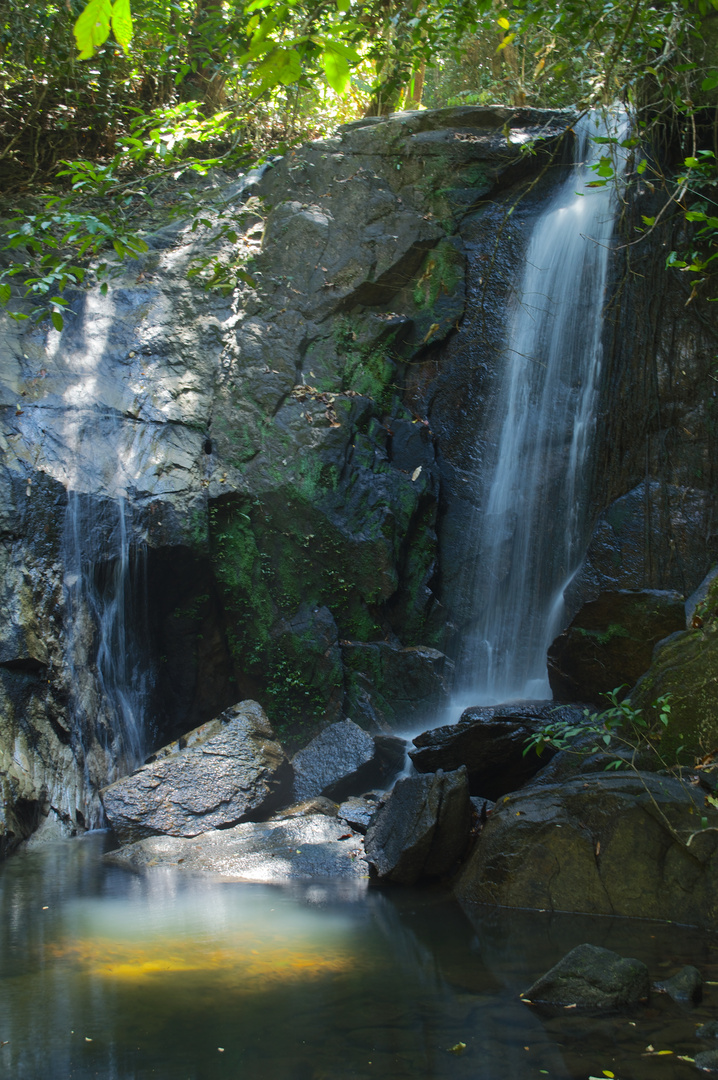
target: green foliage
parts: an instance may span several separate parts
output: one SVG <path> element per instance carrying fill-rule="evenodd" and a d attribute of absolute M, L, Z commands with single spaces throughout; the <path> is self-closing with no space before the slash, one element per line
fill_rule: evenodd
<path fill-rule="evenodd" d="M 579 627 L 574 627 L 574 632 L 583 637 L 589 637 L 596 641 L 599 645 L 605 645 L 616 638 L 625 638 L 630 637 L 628 630 L 620 625 L 612 623 L 603 631 L 591 630 Z"/>
<path fill-rule="evenodd" d="M 581 752 L 597 753 L 629 750 L 634 758 L 641 746 L 650 746 L 655 749 L 662 732 L 669 725 L 671 708 L 669 694 L 663 695 L 652 704 L 652 711 L 656 718 L 654 724 L 647 721 L 641 708 L 633 708 L 629 698 L 621 697 L 626 685 L 615 688 L 605 695 L 611 707 L 599 713 L 583 712 L 584 720 L 578 724 L 562 720 L 549 722 L 530 736 L 525 743 L 524 756 L 533 749 L 540 755 L 547 746 L 557 750 L 574 750 L 579 739 L 583 745 L 588 738 L 595 740 L 591 748 L 581 745 Z M 622 757 L 606 765 L 607 769 L 624 767 L 632 762 Z"/>
<path fill-rule="evenodd" d="M 107 210 L 94 212 L 78 208 L 72 195 L 50 197 L 36 214 L 17 213 L 9 220 L 3 252 L 19 252 L 22 258 L 0 273 L 0 304 L 6 306 L 14 296 L 13 284 L 19 280 L 21 296 L 35 303 L 28 311 L 10 311 L 11 317 L 17 320 L 50 317 L 56 330 L 63 330 L 63 311 L 69 302 L 62 294 L 67 287 L 80 287 L 86 283 L 93 257 L 112 251 L 103 261 L 93 263 L 91 276 L 93 281 L 107 277 L 117 270 L 122 260 L 137 257 L 149 249 L 143 238 L 127 228 L 121 209 L 111 197 L 115 180 L 111 167 L 70 162 L 60 175 L 73 177 L 73 191 L 91 187 L 95 196 L 105 196 Z"/>

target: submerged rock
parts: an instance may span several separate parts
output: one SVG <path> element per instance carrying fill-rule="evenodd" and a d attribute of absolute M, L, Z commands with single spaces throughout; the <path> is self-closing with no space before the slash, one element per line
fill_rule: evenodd
<path fill-rule="evenodd" d="M 672 977 L 668 979 L 655 984 L 655 989 L 666 994 L 679 1004 L 697 1004 L 702 1000 L 703 992 L 703 981 L 700 971 L 692 965 L 686 965 Z"/>
<path fill-rule="evenodd" d="M 696 1036 L 701 1038 L 712 1039 L 718 1039 L 718 1021 L 710 1021 L 698 1027 L 696 1031 Z"/>
<path fill-rule="evenodd" d="M 348 718 L 326 728 L 293 758 L 294 778 L 294 798 L 300 800 L 322 795 L 339 801 L 374 786 L 385 786 L 402 767 L 404 759 L 404 741 L 396 737 L 371 735 Z"/>
<path fill-rule="evenodd" d="M 319 878 L 367 878 L 367 868 L 361 846 L 361 836 L 356 834 L 342 840 L 347 831 L 345 826 L 330 816 L 320 813 L 256 823 L 246 822 L 229 829 L 209 831 L 190 839 L 166 836 L 143 839 L 106 856 L 106 860 L 131 870 L 143 872 L 157 866 L 187 872 L 209 872 L 229 878 L 260 882 L 276 882 L 288 880 Z"/>
<path fill-rule="evenodd" d="M 710 1050 L 696 1054 L 694 1061 L 696 1068 L 700 1071 L 711 1073 L 718 1073 L 718 1050 Z"/>
<path fill-rule="evenodd" d="M 684 598 L 677 592 L 651 590 L 602 592 L 597 599 L 584 605 L 568 627 L 551 645 L 548 654 L 549 681 L 556 700 L 570 702 L 579 699 L 602 704 L 604 695 L 622 685 L 632 687 L 650 666 L 653 650 L 658 642 L 685 627 Z"/>
<path fill-rule="evenodd" d="M 263 710 L 256 702 L 247 700 L 228 709 L 218 717 L 158 751 L 148 763 L 131 775 L 112 784 L 101 792 L 106 815 L 121 843 L 129 843 L 156 834 L 191 837 L 213 828 L 226 828 L 244 821 L 266 817 L 290 792 L 291 768 Z"/>
<path fill-rule="evenodd" d="M 559 784 L 529 788 L 501 799 L 490 815 L 476 845 L 454 886 L 459 901 L 676 921 L 711 928 L 718 928 L 718 812 L 704 805 L 703 793 L 673 778 L 645 773 L 629 775 L 594 773 Z M 701 830 L 702 818 L 707 820 L 708 830 Z"/>
<path fill-rule="evenodd" d="M 583 944 L 574 948 L 548 972 L 540 978 L 521 996 L 531 1003 L 565 1006 L 575 1005 L 580 1008 L 603 1009 L 612 1009 L 634 1005 L 647 999 L 649 995 L 649 973 L 645 964 L 633 958 L 624 958 L 612 951 L 589 944 Z"/>
<path fill-rule="evenodd" d="M 378 877 L 404 884 L 411 884 L 423 877 L 437 877 L 447 874 L 463 854 L 467 846 L 471 817 L 468 783 L 465 768 L 445 774 L 440 770 L 433 774 L 407 777 L 397 782 L 390 796 L 377 813 L 367 832 L 365 846 L 367 860 Z"/>
<path fill-rule="evenodd" d="M 527 739 L 550 720 L 569 720 L 579 725 L 584 718 L 579 708 L 558 707 L 550 701 L 491 707 L 476 707 L 465 710 L 458 723 L 427 731 L 413 740 L 416 749 L 408 752 L 418 772 L 432 772 L 439 768 L 450 771 L 465 765 L 472 794 L 494 800 L 521 787 L 549 761 L 554 752 L 548 747 L 540 757 L 535 753 L 525 753 Z"/>

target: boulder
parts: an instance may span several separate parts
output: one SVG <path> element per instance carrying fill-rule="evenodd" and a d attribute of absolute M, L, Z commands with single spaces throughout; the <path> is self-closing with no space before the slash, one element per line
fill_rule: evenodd
<path fill-rule="evenodd" d="M 343 642 L 342 652 L 347 678 L 347 708 L 375 730 L 403 727 L 416 729 L 442 713 L 449 706 L 451 677 L 455 665 L 438 649 L 421 646 L 402 647 L 385 641 L 375 642 Z"/>
<path fill-rule="evenodd" d="M 620 686 L 631 687 L 650 666 L 653 650 L 658 642 L 685 627 L 685 613 L 683 597 L 676 592 L 651 590 L 634 591 L 621 590 L 601 593 L 598 598 L 584 605 L 569 626 L 550 646 L 548 654 L 548 667 L 551 689 L 556 700 L 568 702 L 579 700 L 602 704 L 605 694 Z"/>
<path fill-rule="evenodd" d="M 696 1054 L 694 1061 L 696 1068 L 700 1071 L 711 1073 L 718 1073 L 718 1050 L 710 1050 Z"/>
<path fill-rule="evenodd" d="M 692 965 L 686 965 L 678 972 L 668 979 L 655 984 L 655 989 L 666 994 L 679 1004 L 697 1005 L 702 999 L 703 993 L 703 981 L 700 971 Z"/>
<path fill-rule="evenodd" d="M 540 757 L 535 753 L 525 753 L 527 739 L 550 720 L 567 720 L 579 724 L 584 716 L 579 708 L 557 707 L 550 701 L 491 707 L 476 707 L 465 710 L 457 723 L 427 731 L 413 740 L 416 749 L 408 752 L 418 772 L 432 772 L 439 768 L 451 771 L 464 765 L 467 770 L 471 794 L 494 800 L 521 787 L 549 761 L 554 752 L 547 747 Z"/>
<path fill-rule="evenodd" d="M 341 841 L 347 827 L 323 812 L 256 823 L 246 822 L 229 829 L 209 831 L 193 838 L 163 836 L 147 838 L 108 854 L 106 860 L 137 872 L 144 872 L 154 867 L 170 868 L 189 873 L 210 872 L 226 878 L 262 882 L 275 882 L 321 878 L 351 878 L 361 882 L 367 880 L 367 866 L 362 857 L 361 836 L 356 833 Z"/>
<path fill-rule="evenodd" d="M 352 797 L 344 802 L 339 806 L 337 815 L 339 819 L 358 832 L 365 834 L 379 805 L 378 797 L 373 793 L 368 793 L 360 797 Z"/>
<path fill-rule="evenodd" d="M 398 781 L 390 796 L 375 816 L 367 832 L 365 843 L 366 857 L 374 873 L 380 878 L 404 884 L 411 884 L 424 877 L 437 877 L 447 874 L 463 854 L 468 841 L 471 816 L 466 770 L 462 768 L 448 774 L 439 769 L 435 774 L 411 776 Z"/>
<path fill-rule="evenodd" d="M 696 1036 L 700 1038 L 713 1039 L 718 1039 L 718 1021 L 710 1021 L 698 1027 L 696 1031 Z"/>
<path fill-rule="evenodd" d="M 491 813 L 473 851 L 455 883 L 455 894 L 461 902 L 668 920 L 711 928 L 718 926 L 718 812 L 704 803 L 703 792 L 674 778 L 649 773 L 615 774 L 587 774 L 561 784 L 528 788 L 500 801 Z"/>
<path fill-rule="evenodd" d="M 294 796 L 298 801 L 320 795 L 339 801 L 374 786 L 383 786 L 391 780 L 402 766 L 405 757 L 403 740 L 386 736 L 374 737 L 350 720 L 346 719 L 326 728 L 293 758 L 294 776 Z"/>
<path fill-rule="evenodd" d="M 540 978 L 521 996 L 530 1003 L 564 1006 L 575 1005 L 580 1008 L 603 1009 L 625 1008 L 647 1000 L 649 993 L 649 974 L 645 964 L 636 959 L 624 958 L 609 950 L 589 944 L 583 944 L 574 948 L 548 972 Z"/>
<path fill-rule="evenodd" d="M 694 755 L 710 754 L 718 744 L 718 578 L 708 584 L 703 598 L 693 611 L 692 621 L 694 628 L 672 635 L 656 648 L 651 666 L 630 693 L 632 706 L 642 709 L 648 719 L 655 719 L 654 703 L 660 696 L 669 695 L 671 709 L 668 725 L 661 740 L 661 755 L 670 762 L 678 756 L 681 763 L 691 763 Z"/>
<path fill-rule="evenodd" d="M 105 788 L 101 793 L 107 819 L 121 843 L 129 843 L 157 834 L 192 837 L 214 828 L 227 828 L 242 822 L 264 818 L 282 802 L 291 790 L 291 768 L 262 708 L 256 702 L 246 700 L 226 710 L 219 716 L 158 751 L 141 769 Z"/>

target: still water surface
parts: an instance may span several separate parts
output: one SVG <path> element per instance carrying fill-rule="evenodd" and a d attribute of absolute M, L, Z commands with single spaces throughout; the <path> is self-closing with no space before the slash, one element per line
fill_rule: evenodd
<path fill-rule="evenodd" d="M 0 868 L 0 1075 L 11 1080 L 146 1080 L 404 1080 L 584 1080 L 612 1073 L 620 1080 L 690 1080 L 700 1074 L 678 1056 L 713 1048 L 695 1037 L 695 1025 L 718 1016 L 718 940 L 695 931 L 656 924 L 480 909 L 468 915 L 440 892 L 366 889 L 363 885 L 314 883 L 275 887 L 193 879 L 162 869 L 143 879 L 101 862 L 106 836 L 94 834 L 40 851 L 16 854 Z M 687 962 L 695 963 L 710 983 L 702 1006 L 684 1010 L 660 995 L 631 1016 L 590 1019 L 567 1010 L 548 1016 L 522 1003 L 517 995 L 569 949 L 584 940 L 644 959 L 655 979 L 665 978 Z M 648 1057 L 647 1047 L 672 1053 Z"/>

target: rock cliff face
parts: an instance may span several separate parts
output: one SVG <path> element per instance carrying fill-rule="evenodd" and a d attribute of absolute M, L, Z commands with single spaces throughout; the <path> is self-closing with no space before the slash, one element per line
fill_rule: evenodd
<path fill-rule="evenodd" d="M 0 474 L 0 783 L 0 852 L 31 832 L 51 807 L 69 829 L 102 821 L 98 790 L 140 762 L 142 754 L 205 722 L 239 699 L 253 697 L 265 708 L 279 737 L 295 748 L 346 715 L 373 733 L 406 724 L 430 726 L 447 700 L 456 637 L 471 620 L 465 597 L 462 535 L 472 509 L 465 465 L 482 454 L 481 412 L 489 395 L 517 261 L 562 163 L 571 114 L 495 107 L 450 109 L 354 122 L 247 177 L 215 179 L 240 239 L 211 240 L 215 233 L 181 219 L 147 236 L 150 253 L 126 265 L 107 293 L 76 294 L 62 332 L 2 322 L 0 348 L 3 465 Z M 714 449 L 708 364 L 712 329 L 651 272 L 637 290 L 617 280 L 600 463 L 592 498 L 598 526 L 572 601 L 574 611 L 606 589 L 694 589 L 718 549 L 711 522 Z M 214 254 L 238 280 L 231 296 L 206 291 L 187 272 Z M 657 338 L 637 333 L 653 319 Z M 520 149 L 532 137 L 536 154 Z"/>
<path fill-rule="evenodd" d="M 570 116 L 497 108 L 445 110 L 355 123 L 237 182 L 222 178 L 224 206 L 243 235 L 214 245 L 229 271 L 249 255 L 238 289 L 228 298 L 204 290 L 186 274 L 207 253 L 208 233 L 180 220 L 148 236 L 149 254 L 125 266 L 107 293 L 76 294 L 62 332 L 2 323 L 0 389 L 3 412 L 1 494 L 0 759 L 3 793 L 0 845 L 11 847 L 52 808 L 70 829 L 101 821 L 98 791 L 155 747 L 209 719 L 238 698 L 252 695 L 265 706 L 279 735 L 297 745 L 346 713 L 372 730 L 429 719 L 445 700 L 452 666 L 444 655 L 446 612 L 437 595 L 437 523 L 440 473 L 427 416 L 403 402 L 407 370 L 457 329 L 465 304 L 465 240 L 457 225 L 487 196 L 534 173 L 556 149 Z M 528 159 L 520 150 L 528 136 L 539 136 L 539 156 Z"/>

